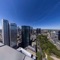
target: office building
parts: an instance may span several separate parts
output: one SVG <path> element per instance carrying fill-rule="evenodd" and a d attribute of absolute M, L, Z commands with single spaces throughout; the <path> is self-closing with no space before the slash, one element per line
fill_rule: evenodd
<path fill-rule="evenodd" d="M 60 31 L 58 31 L 58 40 L 60 40 Z"/>
<path fill-rule="evenodd" d="M 41 34 L 41 29 L 39 28 L 36 29 L 36 34 Z"/>
<path fill-rule="evenodd" d="M 22 47 L 24 48 L 28 46 L 30 41 L 30 26 L 22 26 Z"/>
<path fill-rule="evenodd" d="M 10 26 L 10 46 L 13 47 L 17 45 L 17 25 L 15 23 L 11 23 Z"/>
<path fill-rule="evenodd" d="M 6 45 L 10 45 L 10 41 L 9 30 L 9 24 L 8 20 L 3 19 L 2 22 L 2 42 Z"/>

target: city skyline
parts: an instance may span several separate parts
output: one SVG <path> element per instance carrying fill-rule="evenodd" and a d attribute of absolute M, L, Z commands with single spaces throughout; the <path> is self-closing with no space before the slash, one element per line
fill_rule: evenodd
<path fill-rule="evenodd" d="M 0 28 L 2 28 L 1 19 L 3 19 L 1 18 L 6 19 L 10 22 L 16 23 L 18 26 L 27 25 L 31 26 L 35 28 L 51 29 L 60 29 L 60 7 L 59 9 L 60 5 L 60 1 L 58 0 L 52 0 L 54 1 L 50 0 L 49 1 L 47 0 L 32 0 L 34 1 L 30 0 L 29 1 L 27 0 L 22 0 L 24 1 L 20 0 L 21 1 L 12 0 L 8 1 L 10 0 L 3 0 L 5 1 L 0 0 Z"/>

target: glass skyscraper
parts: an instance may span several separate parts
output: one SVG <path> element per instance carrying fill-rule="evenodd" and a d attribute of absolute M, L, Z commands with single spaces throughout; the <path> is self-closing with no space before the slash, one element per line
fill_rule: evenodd
<path fill-rule="evenodd" d="M 10 40 L 9 29 L 9 24 L 8 20 L 2 19 L 2 42 L 6 45 L 10 45 Z"/>
<path fill-rule="evenodd" d="M 60 40 L 60 31 L 58 31 L 58 40 Z"/>
<path fill-rule="evenodd" d="M 17 45 L 17 25 L 15 23 L 11 23 L 10 26 L 10 46 L 13 47 Z"/>
<path fill-rule="evenodd" d="M 28 46 L 30 41 L 30 26 L 22 26 L 22 47 L 24 48 Z"/>
<path fill-rule="evenodd" d="M 36 34 L 41 34 L 41 29 L 39 28 L 36 29 Z"/>

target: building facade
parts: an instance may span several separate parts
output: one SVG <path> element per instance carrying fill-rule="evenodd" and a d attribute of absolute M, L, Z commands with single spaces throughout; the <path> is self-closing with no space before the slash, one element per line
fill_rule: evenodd
<path fill-rule="evenodd" d="M 22 26 L 22 47 L 24 48 L 28 46 L 30 42 L 30 26 Z"/>
<path fill-rule="evenodd" d="M 60 40 L 60 31 L 58 31 L 58 40 Z"/>
<path fill-rule="evenodd" d="M 41 34 L 41 29 L 39 28 L 36 29 L 36 34 Z"/>
<path fill-rule="evenodd" d="M 10 46 L 13 47 L 17 45 L 17 25 L 15 23 L 11 23 L 10 26 Z"/>
<path fill-rule="evenodd" d="M 2 42 L 6 45 L 10 45 L 10 40 L 9 29 L 9 24 L 8 20 L 3 19 L 2 22 Z"/>

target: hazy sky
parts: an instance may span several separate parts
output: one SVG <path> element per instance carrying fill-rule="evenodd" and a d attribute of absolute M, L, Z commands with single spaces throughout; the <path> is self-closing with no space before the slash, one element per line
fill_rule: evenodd
<path fill-rule="evenodd" d="M 2 26 L 1 19 L 4 19 L 2 18 L 9 20 L 9 22 L 14 22 L 18 25 L 20 26 L 23 25 L 29 25 L 34 27 L 35 28 L 39 27 L 42 28 L 49 28 L 50 30 L 50 28 L 54 29 L 52 28 L 57 29 L 57 28 L 60 29 L 60 0 L 0 0 L 0 29 Z"/>

